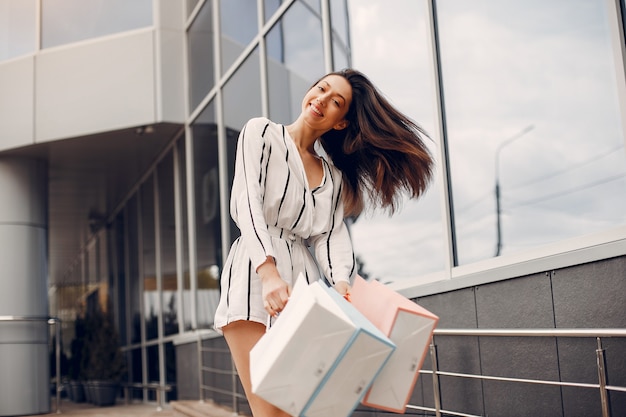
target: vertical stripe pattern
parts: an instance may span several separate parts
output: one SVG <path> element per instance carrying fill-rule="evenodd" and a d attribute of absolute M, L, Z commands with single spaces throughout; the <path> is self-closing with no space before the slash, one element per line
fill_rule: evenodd
<path fill-rule="evenodd" d="M 253 320 L 267 325 L 268 317 L 263 307 L 261 282 L 255 270 L 269 257 L 274 258 L 281 277 L 292 286 L 300 275 L 310 283 L 320 278 L 319 271 L 333 284 L 339 281 L 349 281 L 355 274 L 355 260 L 349 234 L 343 218 L 342 185 L 342 174 L 330 162 L 322 158 L 324 174 L 321 183 L 313 188 L 309 186 L 305 170 L 297 148 L 284 126 L 272 122 L 265 118 L 256 118 L 250 120 L 243 128 L 238 139 L 235 169 L 230 205 L 231 216 L 241 231 L 241 235 L 233 244 L 227 258 L 221 277 L 221 297 L 216 314 L 215 324 L 216 330 L 235 320 Z"/>

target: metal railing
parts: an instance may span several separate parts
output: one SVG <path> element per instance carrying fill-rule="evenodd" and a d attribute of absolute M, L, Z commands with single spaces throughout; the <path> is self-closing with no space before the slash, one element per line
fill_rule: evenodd
<path fill-rule="evenodd" d="M 477 337 L 550 337 L 573 338 L 596 338 L 597 343 L 596 356 L 596 362 L 598 378 L 598 383 L 584 383 L 494 376 L 439 371 L 439 366 L 437 356 L 437 348 L 434 339 L 430 346 L 430 356 L 433 370 L 420 370 L 420 374 L 431 374 L 433 378 L 434 408 L 412 405 L 408 405 L 407 408 L 424 411 L 434 412 L 437 417 L 444 415 L 467 417 L 482 417 L 476 415 L 442 409 L 441 402 L 439 377 L 443 376 L 484 380 L 546 385 L 595 389 L 599 390 L 601 402 L 602 417 L 612 417 L 608 397 L 608 391 L 615 391 L 626 392 L 626 387 L 607 385 L 605 356 L 601 338 L 626 338 L 626 329 L 437 329 L 433 332 L 435 337 L 454 336 Z"/>
<path fill-rule="evenodd" d="M 60 403 L 61 389 L 62 391 L 61 380 L 61 320 L 57 318 L 53 317 L 19 316 L 0 316 L 0 322 L 45 322 L 49 325 L 55 325 L 55 361 L 56 383 L 56 395 L 55 410 L 57 414 L 61 413 Z"/>
<path fill-rule="evenodd" d="M 121 386 L 124 392 L 125 404 L 127 405 L 131 403 L 131 390 L 152 390 L 155 392 L 156 400 L 156 411 L 159 412 L 163 411 L 164 401 L 167 392 L 171 392 L 174 387 L 174 384 L 162 384 L 158 382 L 147 383 L 122 383 Z"/>
<path fill-rule="evenodd" d="M 230 351 L 226 348 L 220 348 L 204 347 L 202 343 L 202 337 L 198 333 L 197 344 L 197 350 L 199 369 L 198 375 L 199 397 L 201 402 L 205 402 L 205 391 L 209 391 L 224 395 L 231 396 L 231 404 L 234 415 L 239 414 L 238 400 L 246 400 L 245 395 L 237 392 L 237 381 L 238 375 L 233 361 L 230 359 L 230 369 L 222 369 L 206 366 L 204 363 L 204 352 L 226 354 L 230 356 Z M 226 389 L 214 386 L 204 384 L 204 378 L 205 372 L 221 375 L 227 375 L 231 377 L 231 384 L 230 389 Z"/>
<path fill-rule="evenodd" d="M 432 370 L 420 370 L 420 374 L 432 375 L 434 402 L 434 408 L 409 404 L 406 408 L 433 413 L 438 417 L 445 415 L 461 417 L 482 417 L 478 415 L 442 409 L 439 376 L 484 380 L 567 387 L 594 389 L 598 390 L 601 401 L 601 412 L 603 417 L 612 417 L 608 397 L 609 391 L 626 392 L 626 387 L 608 385 L 605 359 L 602 344 L 602 338 L 626 338 L 626 329 L 435 329 L 434 337 L 429 349 L 432 366 Z M 437 356 L 437 348 L 435 339 L 448 336 L 479 337 L 534 337 L 585 338 L 596 338 L 597 346 L 595 351 L 598 383 L 587 383 L 560 381 L 494 376 L 478 374 L 469 374 L 456 372 L 440 371 Z M 203 347 L 200 335 L 198 341 L 199 385 L 201 402 L 205 400 L 205 391 L 211 391 L 217 393 L 231 396 L 233 411 L 238 414 L 238 399 L 245 400 L 245 396 L 237 392 L 237 374 L 232 361 L 230 370 L 212 368 L 204 365 L 203 352 L 209 352 L 223 354 L 230 354 L 227 348 L 211 348 Z M 204 384 L 204 372 L 211 372 L 217 374 L 230 375 L 232 383 L 230 389 L 210 386 Z"/>

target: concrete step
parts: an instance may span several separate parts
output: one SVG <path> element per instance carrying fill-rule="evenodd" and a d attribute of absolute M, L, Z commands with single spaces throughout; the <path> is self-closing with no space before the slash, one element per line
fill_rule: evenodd
<path fill-rule="evenodd" d="M 233 410 L 227 407 L 215 403 L 209 400 L 203 402 L 196 400 L 187 400 L 185 401 L 173 401 L 169 403 L 174 413 L 174 417 L 231 417 L 239 415 L 233 412 Z"/>

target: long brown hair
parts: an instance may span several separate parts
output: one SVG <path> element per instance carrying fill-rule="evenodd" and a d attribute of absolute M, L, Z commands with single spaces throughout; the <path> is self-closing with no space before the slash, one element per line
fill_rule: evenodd
<path fill-rule="evenodd" d="M 368 197 L 374 208 L 380 207 L 394 213 L 405 190 L 411 198 L 417 198 L 425 192 L 432 177 L 434 161 L 424 142 L 424 137 L 428 137 L 427 133 L 418 125 L 392 106 L 365 75 L 355 69 L 346 69 L 331 73 L 345 78 L 352 87 L 352 100 L 346 118 L 350 123 L 344 130 L 331 130 L 320 137 L 322 146 L 333 162 L 343 172 L 344 184 L 343 194 L 346 215 L 359 215 L 365 207 L 364 196 Z"/>

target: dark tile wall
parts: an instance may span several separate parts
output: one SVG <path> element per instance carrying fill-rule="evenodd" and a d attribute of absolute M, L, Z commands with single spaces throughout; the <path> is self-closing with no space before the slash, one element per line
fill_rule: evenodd
<path fill-rule="evenodd" d="M 550 278 L 549 274 L 537 274 L 508 281 L 476 287 L 476 302 L 478 322 L 478 328 L 554 328 Z M 558 370 L 556 345 L 554 339 L 481 337 L 479 342 L 482 373 L 486 375 L 558 381 Z M 560 415 L 561 404 L 560 391 L 557 387 L 546 388 L 530 384 L 513 384 L 509 382 L 493 381 L 484 381 L 485 415 L 507 415 L 513 408 L 518 415 L 540 416 L 545 409 L 556 410 L 549 415 L 556 417 Z M 505 395 L 510 390 L 514 390 L 515 395 Z"/>
<path fill-rule="evenodd" d="M 204 389 L 204 399 L 210 399 L 227 407 L 234 408 L 233 398 L 230 393 L 233 386 L 233 377 L 229 374 L 232 370 L 231 359 L 226 342 L 223 338 L 214 338 L 201 341 L 203 348 L 208 349 L 203 351 L 203 366 L 219 372 L 204 371 L 202 374 L 204 386 L 214 389 Z M 200 367 L 198 363 L 198 357 L 197 342 L 176 345 L 176 363 L 178 400 L 196 400 L 200 399 L 199 380 Z M 240 415 L 251 415 L 248 403 L 245 399 L 237 398 L 236 403 L 237 409 Z M 243 394 L 243 388 L 237 378 L 235 378 L 236 393 Z"/>
<path fill-rule="evenodd" d="M 552 273 L 552 283 L 554 298 L 555 323 L 557 328 L 595 327 L 600 328 L 626 328 L 626 256 L 562 269 Z M 564 380 L 587 383 L 598 383 L 595 350 L 597 346 L 596 341 L 591 339 L 582 340 L 562 338 L 558 340 L 561 376 Z M 626 339 L 603 339 L 602 344 L 605 355 L 609 385 L 626 386 Z M 600 394 L 591 390 L 574 389 L 563 389 L 565 415 L 582 416 L 600 416 Z M 613 416 L 626 416 L 626 393 L 611 392 L 609 397 Z"/>
<path fill-rule="evenodd" d="M 552 277 L 556 326 L 560 328 L 579 327 L 626 328 L 626 256 L 567 268 L 553 272 Z M 584 322 L 584 326 L 579 325 Z"/>
<path fill-rule="evenodd" d="M 178 400 L 186 400 L 199 399 L 198 376 L 198 362 L 197 347 L 196 343 L 187 343 L 187 344 L 176 345 L 176 362 L 177 384 L 177 392 Z"/>
<path fill-rule="evenodd" d="M 417 302 L 440 317 L 439 328 L 626 328 L 626 256 L 580 265 L 420 298 Z M 440 370 L 464 373 L 481 373 L 485 375 L 597 384 L 596 339 L 562 338 L 550 338 L 450 337 L 435 337 Z M 514 416 L 601 416 L 600 394 L 597 389 L 552 386 L 510 382 L 469 380 L 442 376 L 440 380 L 443 409 L 477 415 Z M 605 353 L 609 384 L 626 387 L 626 340 L 605 338 L 601 341 Z M 610 405 L 613 416 L 626 416 L 626 393 L 610 392 Z M 424 405 L 432 406 L 432 386 L 427 394 L 426 383 L 415 388 L 422 391 Z"/>
<path fill-rule="evenodd" d="M 439 294 L 420 299 L 418 304 L 439 316 L 439 328 L 477 328 L 476 301 L 476 288 L 469 288 L 442 294 Z M 437 348 L 438 370 L 443 371 L 473 374 L 480 374 L 480 363 L 474 359 L 479 357 L 480 351 L 478 338 L 452 337 L 436 337 L 434 341 Z M 480 415 L 484 415 L 483 394 L 483 387 L 480 380 L 472 379 L 465 379 L 443 376 L 440 381 L 441 405 L 443 409 L 450 411 L 462 411 L 466 413 Z M 424 400 L 423 405 L 431 408 L 435 407 L 433 389 L 432 376 L 423 379 L 422 387 Z M 424 364 L 424 369 L 432 370 L 432 363 L 429 356 Z"/>

